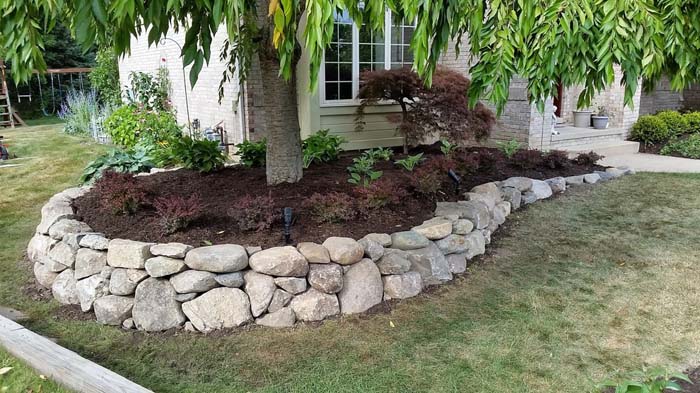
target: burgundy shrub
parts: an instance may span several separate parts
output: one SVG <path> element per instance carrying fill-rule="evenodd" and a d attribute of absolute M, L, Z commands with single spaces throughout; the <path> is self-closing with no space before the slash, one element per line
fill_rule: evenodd
<path fill-rule="evenodd" d="M 308 211 L 314 221 L 322 223 L 333 223 L 349 221 L 357 216 L 357 209 L 352 197 L 347 194 L 336 192 L 331 192 L 326 194 L 315 193 L 308 198 L 303 202 L 302 207 Z"/>
<path fill-rule="evenodd" d="M 412 172 L 411 183 L 415 192 L 424 196 L 434 197 L 440 192 L 444 181 L 448 180 L 447 171 L 452 168 L 449 160 L 445 160 L 443 156 L 438 158 L 430 159 L 422 164 Z"/>
<path fill-rule="evenodd" d="M 201 216 L 203 209 L 201 198 L 196 193 L 188 197 L 184 197 L 176 195 L 171 195 L 155 199 L 153 203 L 156 213 L 160 220 L 161 225 L 165 234 L 171 234 L 187 228 L 192 222 Z"/>
<path fill-rule="evenodd" d="M 94 188 L 104 207 L 108 207 L 114 214 L 133 214 L 145 203 L 147 195 L 143 187 L 139 184 L 134 176 L 130 174 L 111 171 L 106 171 L 95 184 Z"/>
<path fill-rule="evenodd" d="M 571 163 L 568 157 L 568 153 L 564 151 L 560 150 L 552 150 L 543 155 L 542 164 L 552 169 L 562 169 L 568 167 Z"/>
<path fill-rule="evenodd" d="M 604 156 L 598 154 L 592 151 L 587 153 L 581 153 L 573 160 L 576 164 L 584 166 L 591 166 L 596 165 L 598 161 L 604 158 Z"/>
<path fill-rule="evenodd" d="M 370 209 L 377 209 L 389 206 L 399 205 L 408 194 L 407 190 L 399 183 L 389 178 L 380 178 L 380 179 L 372 183 L 367 187 L 359 187 L 355 189 L 359 196 L 360 204 L 363 208 Z"/>
<path fill-rule="evenodd" d="M 541 151 L 532 149 L 521 149 L 514 154 L 511 159 L 511 164 L 517 167 L 524 169 L 533 169 L 539 167 L 543 162 L 543 155 Z"/>
<path fill-rule="evenodd" d="M 280 215 L 278 211 L 274 208 L 274 200 L 271 195 L 265 196 L 254 196 L 246 195 L 236 201 L 233 207 L 228 213 L 236 223 L 240 230 L 245 231 L 263 231 L 271 228 Z"/>

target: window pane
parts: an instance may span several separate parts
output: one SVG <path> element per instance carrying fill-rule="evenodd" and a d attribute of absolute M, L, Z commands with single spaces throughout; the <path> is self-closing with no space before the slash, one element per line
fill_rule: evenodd
<path fill-rule="evenodd" d="M 403 49 L 403 62 L 406 63 L 413 63 L 413 54 L 410 47 L 408 46 L 404 46 Z"/>
<path fill-rule="evenodd" d="M 360 63 L 367 62 L 371 62 L 372 60 L 372 46 L 368 44 L 360 44 L 359 47 L 359 59 Z"/>
<path fill-rule="evenodd" d="M 403 55 L 402 46 L 398 45 L 392 45 L 391 50 L 391 61 L 394 62 L 403 62 Z"/>
<path fill-rule="evenodd" d="M 326 49 L 325 54 L 325 60 L 328 62 L 337 62 L 338 58 L 338 45 L 336 44 L 332 44 Z"/>
<path fill-rule="evenodd" d="M 328 81 L 337 81 L 338 79 L 338 64 L 326 63 L 325 68 L 325 80 Z"/>
<path fill-rule="evenodd" d="M 394 44 L 401 44 L 402 42 L 402 31 L 401 27 L 396 26 L 392 26 L 391 38 L 392 36 L 391 43 Z"/>
<path fill-rule="evenodd" d="M 338 98 L 338 84 L 334 82 L 330 83 L 326 83 L 325 96 L 326 100 L 337 100 Z"/>
<path fill-rule="evenodd" d="M 339 83 L 340 86 L 339 99 L 351 99 L 353 98 L 352 87 L 352 82 L 348 82 L 350 83 Z"/>
<path fill-rule="evenodd" d="M 341 62 L 347 62 L 352 63 L 352 45 L 350 44 L 342 44 L 340 45 L 339 46 L 339 52 L 338 61 Z"/>
<path fill-rule="evenodd" d="M 339 67 L 339 81 L 348 81 L 352 82 L 352 64 L 340 64 Z"/>
<path fill-rule="evenodd" d="M 339 42 L 352 43 L 352 25 L 338 25 L 339 29 Z"/>

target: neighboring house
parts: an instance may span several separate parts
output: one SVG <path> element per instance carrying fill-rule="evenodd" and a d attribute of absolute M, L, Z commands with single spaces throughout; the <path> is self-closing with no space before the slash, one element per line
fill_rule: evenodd
<path fill-rule="evenodd" d="M 396 135 L 396 126 L 388 120 L 387 115 L 398 112 L 396 105 L 376 105 L 366 110 L 364 131 L 355 131 L 355 111 L 359 102 L 356 97 L 359 86 L 359 75 L 362 70 L 411 66 L 413 59 L 409 46 L 414 29 L 412 24 L 393 20 L 391 13 L 387 11 L 384 34 L 357 27 L 347 15 L 337 15 L 335 36 L 326 52 L 320 72 L 318 87 L 313 93 L 309 91 L 309 58 L 303 50 L 297 69 L 298 112 L 302 138 L 324 128 L 347 139 L 346 149 L 361 149 L 380 146 L 397 146 L 402 144 L 401 138 Z M 127 86 L 129 74 L 133 71 L 153 72 L 160 66 L 168 67 L 172 82 L 172 100 L 180 122 L 186 123 L 185 86 L 187 90 L 190 120 L 198 119 L 204 129 L 221 122 L 227 130 L 230 143 L 238 143 L 246 139 L 259 140 L 265 136 L 265 111 L 259 65 L 254 61 L 248 80 L 242 84 L 231 82 L 225 84 L 225 97 L 219 105 L 218 98 L 219 84 L 226 65 L 218 60 L 218 50 L 226 39 L 222 28 L 212 41 L 212 59 L 208 66 L 204 67 L 194 88 L 184 81 L 179 48 L 171 41 L 149 49 L 145 35 L 132 39 L 131 54 L 121 59 L 119 65 L 122 84 Z M 629 130 L 640 114 L 676 106 L 681 108 L 683 100 L 667 98 L 679 94 L 660 88 L 652 95 L 644 95 L 638 91 L 634 98 L 634 107 L 624 107 L 623 102 L 624 89 L 618 83 L 596 96 L 591 107 L 594 111 L 602 104 L 612 114 L 609 130 L 578 129 L 565 126 L 558 126 L 559 135 L 552 135 L 554 103 L 559 107 L 556 111 L 560 123 L 570 122 L 580 88 L 560 89 L 557 96 L 547 101 L 543 114 L 528 102 L 527 81 L 516 77 L 511 84 L 509 100 L 492 133 L 490 142 L 516 139 L 526 146 L 544 150 L 558 148 L 577 150 L 591 149 L 600 145 L 623 144 Z M 441 66 L 468 73 L 469 61 L 466 53 L 457 56 L 451 48 L 440 61 Z M 184 31 L 167 36 L 178 43 L 184 42 Z M 662 106 L 656 104 L 670 100 L 676 103 Z M 619 81 L 621 73 L 616 72 Z"/>

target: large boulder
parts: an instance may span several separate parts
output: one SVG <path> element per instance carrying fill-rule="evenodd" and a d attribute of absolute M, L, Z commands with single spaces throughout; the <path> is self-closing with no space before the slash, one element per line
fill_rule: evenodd
<path fill-rule="evenodd" d="M 145 280 L 148 276 L 147 272 L 143 270 L 117 268 L 112 273 L 110 280 L 109 290 L 111 294 L 123 296 L 126 296 L 134 294 L 136 288 L 141 281 Z"/>
<path fill-rule="evenodd" d="M 216 280 L 216 274 L 210 272 L 193 270 L 186 270 L 171 277 L 170 282 L 177 293 L 195 293 L 206 292 L 219 286 L 218 282 Z"/>
<path fill-rule="evenodd" d="M 47 288 L 51 288 L 53 283 L 57 277 L 58 273 L 52 271 L 41 262 L 35 262 L 33 268 L 34 275 L 37 281 L 42 287 Z"/>
<path fill-rule="evenodd" d="M 78 281 L 76 285 L 79 301 L 83 312 L 89 312 L 93 307 L 94 301 L 99 298 L 109 294 L 109 288 L 110 280 L 98 274 Z"/>
<path fill-rule="evenodd" d="M 193 300 L 182 305 L 182 310 L 198 331 L 207 332 L 214 330 L 230 328 L 240 326 L 252 320 L 250 309 L 250 303 L 248 297 L 242 290 L 234 288 L 215 288 Z"/>
<path fill-rule="evenodd" d="M 110 240 L 105 237 L 104 235 L 95 233 L 86 234 L 80 239 L 79 244 L 82 247 L 89 248 L 95 250 L 103 251 L 108 249 Z"/>
<path fill-rule="evenodd" d="M 601 180 L 601 176 L 595 173 L 591 173 L 589 174 L 583 175 L 583 179 L 585 183 L 590 184 L 594 184 Z"/>
<path fill-rule="evenodd" d="M 425 221 L 420 225 L 412 228 L 411 230 L 420 234 L 424 236 L 430 240 L 436 240 L 444 238 L 452 233 L 453 229 L 453 225 L 451 221 L 447 219 L 440 217 L 436 217 L 429 220 Z"/>
<path fill-rule="evenodd" d="M 215 277 L 215 280 L 221 285 L 226 287 L 235 288 L 239 288 L 243 286 L 245 282 L 244 279 L 244 273 L 239 271 L 239 272 L 220 274 Z"/>
<path fill-rule="evenodd" d="M 227 273 L 239 271 L 248 267 L 248 256 L 245 248 L 239 245 L 225 244 L 217 245 L 195 248 L 189 251 L 185 258 L 185 264 L 191 269 L 207 271 L 217 273 Z"/>
<path fill-rule="evenodd" d="M 183 260 L 164 256 L 156 256 L 147 260 L 145 264 L 145 269 L 151 277 L 165 277 L 182 272 L 187 269 L 187 267 Z M 154 250 L 152 246 L 150 250 Z"/>
<path fill-rule="evenodd" d="M 338 294 L 341 312 L 344 314 L 350 314 L 364 312 L 382 301 L 383 295 L 383 287 L 381 275 L 375 263 L 369 259 L 365 259 L 350 267 L 345 274 L 343 288 Z"/>
<path fill-rule="evenodd" d="M 181 326 L 186 320 L 185 316 L 182 311 L 181 305 L 175 298 L 177 294 L 170 282 L 165 279 L 149 278 L 140 283 L 136 289 L 132 314 L 133 319 L 135 324 L 138 329 L 148 331 L 162 331 Z"/>
<path fill-rule="evenodd" d="M 268 313 L 273 313 L 279 310 L 288 305 L 293 297 L 293 295 L 286 291 L 279 288 L 275 290 L 267 310 Z"/>
<path fill-rule="evenodd" d="M 295 296 L 290 303 L 290 307 L 295 313 L 298 320 L 307 321 L 320 321 L 328 317 L 336 315 L 340 313 L 340 308 L 338 299 L 335 294 L 327 294 L 319 291 L 314 288 L 311 288 L 302 294 Z"/>
<path fill-rule="evenodd" d="M 422 248 L 426 246 L 430 243 L 429 239 L 423 235 L 417 232 L 413 231 L 403 231 L 391 234 L 392 242 L 392 248 L 403 250 L 409 250 L 418 249 Z"/>
<path fill-rule="evenodd" d="M 469 248 L 469 244 L 466 240 L 465 236 L 452 234 L 447 237 L 443 239 L 436 241 L 435 244 L 445 256 L 446 255 L 456 253 L 461 253 L 465 252 Z"/>
<path fill-rule="evenodd" d="M 384 247 L 390 247 L 392 244 L 391 237 L 389 234 L 383 233 L 371 233 L 367 235 L 363 238 L 374 241 L 378 243 Z"/>
<path fill-rule="evenodd" d="M 62 242 L 58 242 L 49 252 L 48 257 L 52 260 L 60 264 L 69 268 L 73 268 L 75 261 L 77 249 L 72 247 L 66 243 Z"/>
<path fill-rule="evenodd" d="M 319 244 L 311 242 L 302 242 L 297 245 L 297 249 L 306 259 L 310 263 L 330 263 L 330 258 L 328 250 L 323 246 Z"/>
<path fill-rule="evenodd" d="M 357 242 L 362 246 L 364 250 L 364 256 L 371 259 L 375 261 L 379 260 L 384 254 L 385 249 L 382 245 L 375 241 L 367 238 L 362 238 Z"/>
<path fill-rule="evenodd" d="M 510 203 L 513 210 L 516 210 L 520 208 L 522 201 L 522 193 L 518 189 L 510 187 L 505 187 L 501 189 L 504 201 L 506 201 Z"/>
<path fill-rule="evenodd" d="M 412 297 L 418 295 L 422 289 L 422 280 L 420 274 L 417 272 L 413 271 L 398 275 L 388 275 L 382 277 L 384 289 L 384 300 L 397 299 L 403 299 Z"/>
<path fill-rule="evenodd" d="M 538 200 L 545 199 L 551 197 L 553 193 L 551 188 L 547 182 L 539 180 L 533 180 L 532 187 L 531 191 L 534 193 Z"/>
<path fill-rule="evenodd" d="M 342 265 L 350 265 L 358 262 L 363 258 L 365 251 L 363 247 L 358 242 L 353 239 L 345 237 L 330 237 L 323 242 L 323 246 L 328 250 L 331 261 L 335 262 Z"/>
<path fill-rule="evenodd" d="M 172 258 L 183 259 L 189 251 L 193 249 L 192 246 L 181 243 L 163 243 L 151 246 L 150 251 L 152 255 Z"/>
<path fill-rule="evenodd" d="M 341 265 L 333 263 L 334 264 L 311 264 L 308 279 L 309 284 L 314 288 L 325 293 L 337 293 L 343 288 L 343 269 Z"/>
<path fill-rule="evenodd" d="M 75 259 L 75 278 L 78 280 L 96 274 L 100 273 L 107 264 L 107 253 L 102 251 L 98 251 L 86 248 L 82 248 L 77 251 Z"/>
<path fill-rule="evenodd" d="M 412 250 L 408 252 L 408 258 L 411 263 L 411 271 L 416 271 L 421 274 L 422 281 L 424 286 L 441 284 L 448 281 L 452 280 L 452 275 L 448 264 L 443 253 L 432 241 L 427 247 L 416 250 Z"/>
<path fill-rule="evenodd" d="M 286 307 L 278 310 L 274 312 L 269 313 L 262 317 L 255 320 L 256 324 L 263 326 L 274 328 L 284 328 L 293 326 L 296 320 L 296 316 L 294 310 L 290 307 Z"/>
<path fill-rule="evenodd" d="M 273 280 L 277 286 L 292 294 L 298 294 L 306 291 L 307 287 L 307 282 L 306 278 L 286 277 L 278 277 Z"/>
<path fill-rule="evenodd" d="M 275 247 L 258 252 L 251 256 L 249 262 L 251 268 L 256 272 L 274 276 L 297 277 L 304 277 L 308 272 L 309 267 L 306 258 L 295 248 L 291 246 L 285 246 L 283 247 Z"/>
<path fill-rule="evenodd" d="M 564 177 L 556 177 L 545 180 L 546 182 L 550 187 L 553 193 L 561 193 L 565 191 L 566 189 L 566 181 Z"/>
<path fill-rule="evenodd" d="M 249 271 L 244 275 L 245 285 L 245 290 L 250 300 L 250 305 L 253 317 L 258 317 L 266 311 L 273 297 L 276 287 L 274 280 L 271 276 L 255 272 L 256 271 Z"/>
<path fill-rule="evenodd" d="M 96 317 L 98 323 L 115 326 L 121 326 L 123 322 L 131 317 L 134 301 L 133 297 L 125 297 L 112 295 L 108 295 L 95 300 L 94 305 L 94 309 Z"/>
<path fill-rule="evenodd" d="M 385 255 L 377 262 L 377 267 L 382 275 L 391 275 L 400 274 L 410 271 L 411 263 L 408 259 L 408 255 L 404 250 L 386 249 Z"/>
<path fill-rule="evenodd" d="M 73 270 L 68 269 L 64 271 L 56 277 L 51 287 L 53 296 L 59 303 L 70 305 L 80 304 L 80 301 L 78 297 L 77 282 Z"/>
<path fill-rule="evenodd" d="M 42 258 L 46 257 L 51 249 L 57 242 L 56 240 L 44 235 L 39 234 L 35 234 L 30 241 L 27 247 L 27 256 L 31 262 L 38 262 Z"/>
<path fill-rule="evenodd" d="M 532 183 L 533 185 L 532 179 L 524 177 L 512 177 L 503 181 L 501 184 L 502 187 L 508 187 L 516 189 L 522 193 L 528 191 L 532 188 Z"/>
<path fill-rule="evenodd" d="M 81 221 L 74 219 L 63 219 L 55 222 L 49 229 L 49 236 L 54 239 L 59 240 L 63 239 L 65 235 L 70 234 L 89 232 L 92 232 L 92 229 L 85 223 Z"/>
<path fill-rule="evenodd" d="M 482 202 L 473 200 L 471 201 L 460 201 L 456 203 L 460 205 L 463 210 L 460 215 L 460 218 L 464 218 L 468 219 L 473 223 L 476 228 L 481 229 L 487 227 L 490 222 L 490 213 L 487 205 Z"/>
<path fill-rule="evenodd" d="M 150 252 L 151 243 L 120 239 L 114 239 L 110 241 L 107 256 L 107 263 L 111 266 L 117 268 L 140 269 L 144 269 L 146 260 L 152 256 Z"/>

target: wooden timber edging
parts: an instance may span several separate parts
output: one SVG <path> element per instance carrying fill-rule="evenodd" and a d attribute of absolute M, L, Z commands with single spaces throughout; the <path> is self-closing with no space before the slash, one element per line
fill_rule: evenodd
<path fill-rule="evenodd" d="M 0 345 L 12 355 L 26 363 L 41 374 L 67 388 L 82 393 L 153 393 L 153 392 L 95 363 L 90 361 L 44 337 L 39 335 L 0 315 Z"/>

